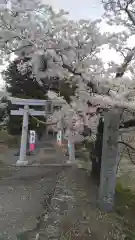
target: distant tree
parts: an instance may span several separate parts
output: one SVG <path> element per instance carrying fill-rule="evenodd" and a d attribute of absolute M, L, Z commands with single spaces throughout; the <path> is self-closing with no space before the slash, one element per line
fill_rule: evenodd
<path fill-rule="evenodd" d="M 22 74 L 22 72 L 18 70 L 18 66 L 21 60 L 18 58 L 14 60 L 2 74 L 4 80 L 6 84 L 6 89 L 8 93 L 15 97 L 24 98 L 47 99 L 47 94 L 48 90 L 51 90 L 57 93 L 61 96 L 63 96 L 68 103 L 70 102 L 70 96 L 73 96 L 76 88 L 76 85 L 71 86 L 70 82 L 69 81 L 65 81 L 65 79 L 61 80 L 57 77 L 56 78 L 54 77 L 50 79 L 46 78 L 42 79 L 42 84 L 40 84 L 32 74 L 32 69 L 30 66 L 26 69 L 28 70 Z M 9 133 L 14 134 L 20 134 L 21 130 L 22 117 L 16 116 L 11 116 L 10 114 L 10 110 L 13 109 L 18 109 L 18 107 L 13 105 L 9 102 L 7 111 L 9 116 L 8 127 L 7 125 Z M 32 129 L 37 129 L 42 132 L 42 128 L 45 126 L 39 127 L 36 121 L 30 118 L 29 124 Z M 27 64 L 30 59 L 28 57 L 24 57 L 23 62 Z M 47 66 L 45 63 L 44 67 L 44 71 L 46 70 Z M 43 120 L 43 117 L 37 117 L 41 120 Z M 36 107 L 37 110 L 40 107 Z"/>
<path fill-rule="evenodd" d="M 22 75 L 21 72 L 18 71 L 18 67 L 17 67 L 20 61 L 19 59 L 14 60 L 9 66 L 3 73 L 3 78 L 6 84 L 6 89 L 12 96 L 22 98 L 31 98 L 42 99 L 46 99 L 46 97 L 47 89 L 46 89 L 39 85 L 35 78 L 30 76 L 32 72 L 30 68 L 29 68 L 26 73 Z M 18 109 L 18 106 L 13 105 L 9 102 L 7 111 L 9 116 L 8 127 L 7 125 L 9 133 L 14 134 L 20 134 L 21 130 L 22 117 L 18 116 L 11 116 L 10 114 L 10 110 L 13 109 Z M 41 130 L 45 127 L 41 126 L 39 128 L 36 121 L 30 118 L 29 124 L 31 129 L 36 129 L 38 128 L 38 131 L 43 131 Z M 23 61 L 26 62 L 28 61 L 28 58 L 24 58 Z M 38 118 L 43 119 L 43 116 Z"/>

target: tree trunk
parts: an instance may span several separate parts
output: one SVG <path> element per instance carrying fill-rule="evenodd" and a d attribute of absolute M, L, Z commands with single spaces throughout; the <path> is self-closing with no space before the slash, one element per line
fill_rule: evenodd
<path fill-rule="evenodd" d="M 93 150 L 92 151 L 92 171 L 91 173 L 93 178 L 97 178 L 95 179 L 100 180 L 101 163 L 102 153 L 102 147 L 103 137 L 103 133 L 104 125 L 103 120 L 104 119 L 100 118 L 97 130 L 95 145 Z"/>

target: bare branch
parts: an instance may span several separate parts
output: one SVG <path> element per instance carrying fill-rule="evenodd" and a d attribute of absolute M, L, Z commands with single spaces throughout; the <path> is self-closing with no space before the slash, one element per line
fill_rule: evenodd
<path fill-rule="evenodd" d="M 135 53 L 135 47 L 133 48 L 132 48 L 130 52 L 128 52 L 127 56 L 125 58 L 123 63 L 118 69 L 116 75 L 116 79 L 118 77 L 122 77 L 124 74 L 129 64 L 132 60 Z"/>
<path fill-rule="evenodd" d="M 15 53 L 24 49 L 25 48 L 34 46 L 31 44 L 27 44 L 29 45 L 22 46 L 19 48 L 12 50 L 11 50 L 9 54 L 14 53 Z"/>
<path fill-rule="evenodd" d="M 133 15 L 129 9 L 127 8 L 125 8 L 125 12 L 126 12 L 130 20 L 133 24 L 135 27 L 135 19 Z"/>
<path fill-rule="evenodd" d="M 130 3 L 131 4 L 135 1 L 133 0 L 129 0 L 128 2 L 127 0 L 126 9 L 129 7 Z"/>

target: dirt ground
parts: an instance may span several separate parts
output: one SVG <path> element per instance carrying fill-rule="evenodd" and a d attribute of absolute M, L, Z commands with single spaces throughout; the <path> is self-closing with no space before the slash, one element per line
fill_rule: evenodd
<path fill-rule="evenodd" d="M 16 149 L 12 149 L 1 154 L 0 160 L 2 161 L 0 172 L 0 240 L 8 239 L 19 240 L 85 240 L 89 239 L 94 240 L 112 240 L 117 239 L 121 240 L 125 238 L 120 222 L 113 218 L 112 214 L 105 214 L 98 209 L 98 187 L 87 174 L 86 171 L 79 169 L 75 165 L 67 167 L 45 167 L 45 164 L 62 164 L 67 161 L 67 159 L 61 150 L 54 143 L 54 141 L 48 140 L 41 143 L 38 154 L 30 158 L 30 163 L 33 163 L 33 167 L 6 167 L 10 164 L 15 162 L 15 157 L 13 153 Z M 34 163 L 38 163 L 41 167 L 35 167 Z M 5 166 L 3 162 L 5 158 Z"/>
<path fill-rule="evenodd" d="M 59 168 L 36 167 L 34 166 L 22 167 L 18 167 L 12 166 L 16 161 L 18 157 L 13 154 L 17 152 L 17 149 L 8 149 L 5 147 L 1 148 L 0 159 L 0 239 L 16 239 L 16 236 L 22 232 L 29 231 L 36 229 L 39 219 L 37 219 L 42 215 L 43 209 L 43 204 L 45 196 L 51 193 L 56 184 L 57 176 L 61 169 Z M 44 159 L 44 163 L 48 162 L 49 158 L 49 163 L 54 162 L 59 162 L 59 157 L 57 154 L 52 142 L 50 141 L 45 141 L 40 144 L 40 149 L 35 156 L 28 157 L 29 163 L 40 163 L 40 159 Z"/>
<path fill-rule="evenodd" d="M 44 217 L 43 217 L 38 230 L 38 233 L 41 240 L 45 239 L 50 240 L 54 239 L 67 240 L 85 240 L 89 239 L 96 240 L 100 240 L 107 239 L 105 240 L 123 239 L 123 232 L 118 222 L 112 219 L 111 215 L 105 214 L 100 211 L 97 206 L 97 197 L 98 189 L 92 181 L 90 177 L 88 177 L 84 171 L 76 168 L 63 170 L 59 176 L 55 190 L 50 202 L 49 209 L 45 209 Z M 29 233 L 28 239 L 32 239 L 32 235 Z"/>

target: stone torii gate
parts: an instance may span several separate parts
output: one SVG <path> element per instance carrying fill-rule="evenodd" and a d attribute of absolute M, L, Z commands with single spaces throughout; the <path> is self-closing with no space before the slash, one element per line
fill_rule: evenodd
<path fill-rule="evenodd" d="M 11 110 L 11 115 L 22 116 L 23 116 L 22 133 L 21 139 L 20 154 L 19 158 L 16 163 L 17 166 L 24 166 L 28 164 L 28 161 L 26 161 L 27 140 L 28 130 L 28 117 L 29 115 L 34 116 L 50 116 L 48 115 L 52 114 L 53 108 L 54 105 L 61 106 L 64 102 L 59 100 L 57 101 L 48 100 L 30 99 L 23 99 L 10 97 L 11 104 L 24 106 L 24 108 L 19 108 L 19 110 Z M 41 111 L 30 109 L 29 106 L 44 106 L 45 109 Z"/>

